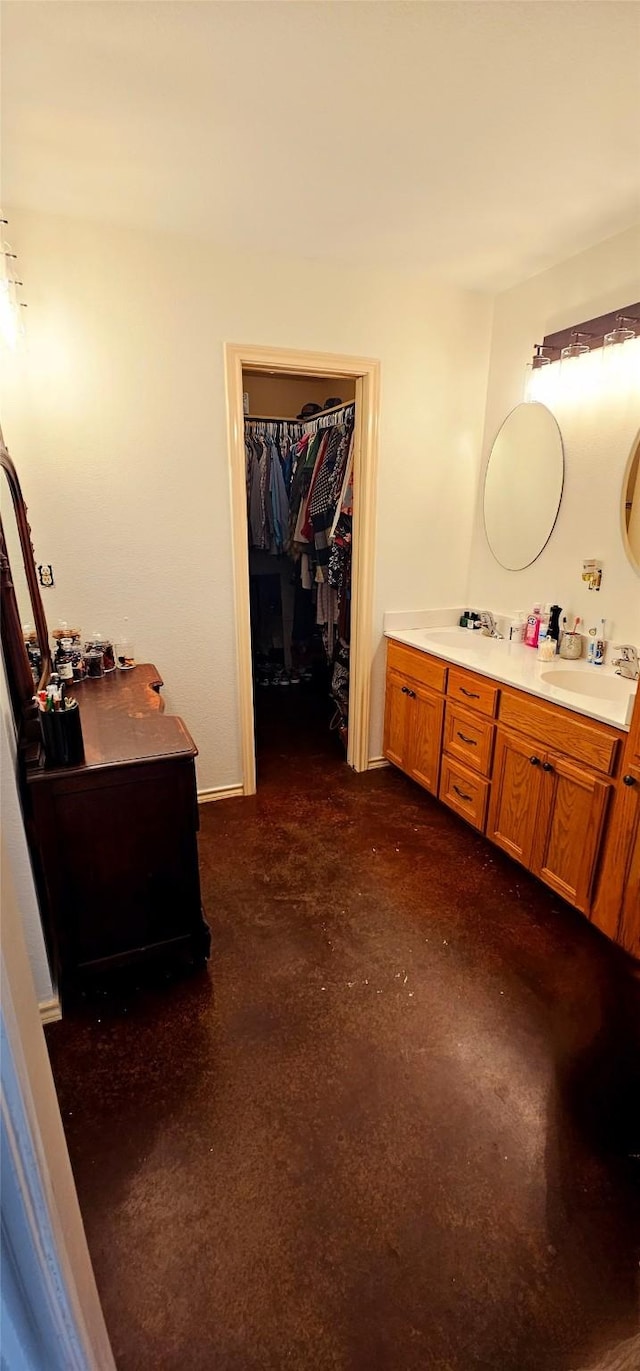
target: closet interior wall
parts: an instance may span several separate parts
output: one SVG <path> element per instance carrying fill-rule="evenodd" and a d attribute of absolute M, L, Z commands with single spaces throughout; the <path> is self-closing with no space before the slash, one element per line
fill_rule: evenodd
<path fill-rule="evenodd" d="M 346 747 L 348 718 L 351 567 L 353 443 L 355 403 L 347 400 L 308 417 L 301 408 L 295 418 L 273 414 L 274 405 L 264 405 L 269 413 L 245 415 L 245 435 L 253 669 L 257 700 L 264 686 L 295 687 L 287 692 L 290 701 L 305 686 L 321 684 L 319 699 L 332 699 L 332 723 Z M 297 377 L 289 402 L 319 409 L 319 402 L 309 402 L 309 379 Z M 334 383 L 336 400 L 347 387 L 343 380 Z M 250 394 L 250 377 L 243 374 L 243 389 Z M 325 379 L 321 384 L 325 397 L 333 384 Z M 349 380 L 348 389 L 353 393 L 356 382 Z"/>

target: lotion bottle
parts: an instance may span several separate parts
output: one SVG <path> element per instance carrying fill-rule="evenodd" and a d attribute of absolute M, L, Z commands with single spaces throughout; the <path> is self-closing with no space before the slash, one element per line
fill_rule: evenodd
<path fill-rule="evenodd" d="M 523 611 L 517 611 L 511 624 L 509 634 L 509 641 L 513 643 L 522 644 L 524 640 L 525 629 L 526 625 L 525 620 L 525 616 Z"/>

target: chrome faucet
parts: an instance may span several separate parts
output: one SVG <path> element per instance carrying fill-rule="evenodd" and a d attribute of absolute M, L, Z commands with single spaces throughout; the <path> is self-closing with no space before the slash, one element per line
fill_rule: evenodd
<path fill-rule="evenodd" d="M 498 631 L 495 617 L 491 611 L 483 610 L 479 615 L 482 628 L 482 633 L 486 636 L 499 639 L 504 636 Z"/>
<path fill-rule="evenodd" d="M 613 649 L 621 653 L 620 657 L 613 659 L 613 664 L 616 669 L 616 673 L 627 679 L 636 680 L 640 679 L 640 663 L 637 650 L 634 645 L 618 645 Z"/>

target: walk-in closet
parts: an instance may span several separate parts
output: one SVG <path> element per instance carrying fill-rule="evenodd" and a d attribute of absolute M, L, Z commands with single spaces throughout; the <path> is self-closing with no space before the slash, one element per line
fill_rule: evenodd
<path fill-rule="evenodd" d="M 247 485 L 247 520 L 257 772 L 269 757 L 316 752 L 335 757 L 337 764 L 346 758 L 349 721 L 355 378 L 289 376 L 248 369 L 242 371 Z"/>

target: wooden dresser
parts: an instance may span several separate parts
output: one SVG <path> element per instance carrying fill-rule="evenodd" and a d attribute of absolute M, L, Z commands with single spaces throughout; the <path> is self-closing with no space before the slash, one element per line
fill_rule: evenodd
<path fill-rule="evenodd" d="M 0 434 L 0 466 L 9 487 L 15 527 L 28 595 L 19 605 L 3 524 L 0 517 L 0 638 L 15 728 L 19 787 L 53 980 L 63 994 L 93 973 L 158 955 L 203 963 L 210 951 L 210 932 L 201 908 L 197 842 L 198 816 L 195 774 L 196 746 L 181 719 L 164 714 L 160 676 L 155 666 L 145 665 L 72 684 L 68 692 L 79 700 L 85 759 L 78 766 L 47 766 L 30 662 L 26 651 L 22 624 L 32 619 L 41 660 L 36 669 L 40 688 L 46 687 L 51 671 L 49 633 L 36 575 L 29 522 L 18 475 Z"/>
<path fill-rule="evenodd" d="M 195 962 L 203 961 L 209 953 L 210 933 L 201 909 L 197 843 L 198 815 L 194 760 L 198 750 L 181 719 L 164 714 L 160 675 L 153 665 L 140 665 L 127 672 L 116 671 L 73 687 L 81 712 L 86 761 L 80 766 L 51 769 L 28 763 L 25 769 L 25 815 L 36 870 L 52 971 L 63 991 L 90 973 L 160 953 L 184 954 Z"/>

